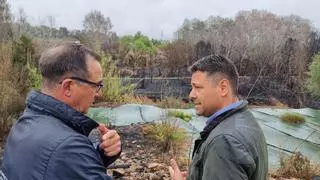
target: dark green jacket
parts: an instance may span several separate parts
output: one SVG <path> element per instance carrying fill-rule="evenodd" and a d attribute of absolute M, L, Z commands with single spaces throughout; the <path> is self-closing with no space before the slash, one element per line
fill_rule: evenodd
<path fill-rule="evenodd" d="M 243 101 L 243 103 L 235 109 L 226 112 L 217 117 L 212 123 L 206 126 L 200 134 L 200 138 L 195 141 L 195 144 L 192 163 L 189 170 L 188 180 L 236 180 L 240 179 L 261 180 L 267 179 L 268 167 L 268 158 L 266 141 L 264 136 L 262 130 L 253 116 L 247 109 L 247 101 Z"/>

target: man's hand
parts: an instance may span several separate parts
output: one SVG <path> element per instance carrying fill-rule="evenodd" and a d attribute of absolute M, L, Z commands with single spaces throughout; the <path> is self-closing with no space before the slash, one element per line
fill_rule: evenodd
<path fill-rule="evenodd" d="M 175 160 L 173 159 L 172 158 L 170 162 L 171 166 L 169 166 L 169 170 L 171 178 L 171 180 L 186 180 L 187 174 L 186 170 L 185 172 L 181 172 Z"/>
<path fill-rule="evenodd" d="M 105 125 L 101 124 L 100 123 L 98 128 L 100 132 L 102 137 L 102 141 L 100 145 L 100 148 L 104 150 L 104 154 L 109 157 L 114 156 L 120 153 L 121 149 L 121 144 L 120 137 L 117 132 L 118 131 L 113 130 L 109 130 Z"/>

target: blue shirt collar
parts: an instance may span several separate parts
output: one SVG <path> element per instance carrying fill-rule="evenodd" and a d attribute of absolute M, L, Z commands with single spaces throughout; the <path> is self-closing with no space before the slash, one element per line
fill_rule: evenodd
<path fill-rule="evenodd" d="M 236 102 L 235 102 L 219 110 L 212 115 L 207 119 L 206 124 L 210 124 L 212 122 L 219 116 L 225 112 L 229 111 L 236 108 L 240 105 L 242 104 L 243 100 L 241 100 Z"/>

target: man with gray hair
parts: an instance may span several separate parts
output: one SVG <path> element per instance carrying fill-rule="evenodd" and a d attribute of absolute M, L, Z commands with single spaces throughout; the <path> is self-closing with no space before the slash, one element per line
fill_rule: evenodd
<path fill-rule="evenodd" d="M 43 78 L 42 83 L 41 91 L 34 91 L 29 94 L 26 101 L 26 108 L 23 114 L 12 128 L 9 134 L 6 142 L 2 169 L 6 177 L 11 180 L 20 180 L 31 179 L 35 180 L 78 179 L 112 179 L 106 173 L 106 167 L 119 157 L 121 150 L 121 144 L 119 134 L 114 130 L 110 130 L 100 123 L 100 125 L 85 115 L 96 97 L 101 95 L 102 82 L 103 78 L 99 55 L 80 44 L 76 43 L 72 44 L 61 45 L 50 49 L 42 54 L 39 63 L 39 68 Z M 97 144 L 92 143 L 88 137 L 89 133 L 95 128 L 99 129 L 101 136 L 101 141 Z"/>
<path fill-rule="evenodd" d="M 211 55 L 198 60 L 190 68 L 192 75 L 191 81 L 192 89 L 189 96 L 195 105 L 196 114 L 203 116 L 208 117 L 205 128 L 200 134 L 200 138 L 195 141 L 192 163 L 188 172 L 181 172 L 176 162 L 172 159 L 169 169 L 172 180 L 182 180 L 187 178 L 189 180 L 236 180 L 240 179 L 259 180 L 263 180 L 267 179 L 268 167 L 268 160 L 266 140 L 262 131 L 254 117 L 247 108 L 248 101 L 238 99 L 238 73 L 233 62 L 221 56 Z"/>

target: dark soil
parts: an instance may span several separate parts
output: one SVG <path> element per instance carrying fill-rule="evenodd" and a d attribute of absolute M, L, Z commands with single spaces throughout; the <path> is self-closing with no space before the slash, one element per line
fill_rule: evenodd
<path fill-rule="evenodd" d="M 120 165 L 130 165 L 130 168 L 122 168 L 112 169 L 108 168 L 108 174 L 112 176 L 116 179 L 132 179 L 136 180 L 140 179 L 147 180 L 169 180 L 170 178 L 168 167 L 170 159 L 174 156 L 169 152 L 162 152 L 162 151 L 158 143 L 154 140 L 150 138 L 144 136 L 142 130 L 142 125 L 132 125 L 130 126 L 125 126 L 116 128 L 122 139 L 122 153 L 120 158 L 114 164 L 115 166 Z M 183 171 L 187 167 L 186 165 L 183 167 L 181 167 Z"/>

